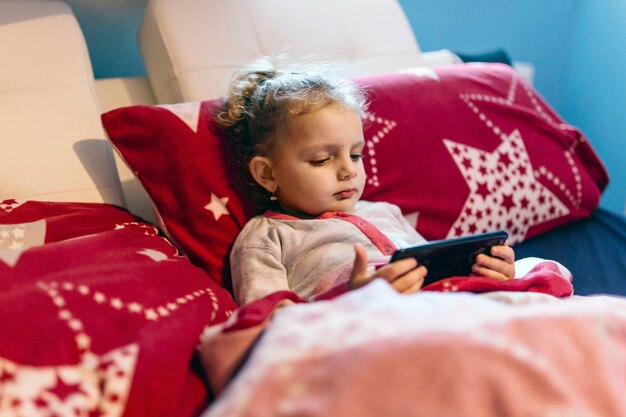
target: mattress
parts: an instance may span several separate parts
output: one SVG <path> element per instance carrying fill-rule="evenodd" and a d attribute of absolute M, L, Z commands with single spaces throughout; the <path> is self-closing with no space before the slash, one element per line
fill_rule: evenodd
<path fill-rule="evenodd" d="M 597 208 L 589 218 L 577 221 L 530 239 L 514 247 L 518 258 L 533 256 L 557 260 L 572 271 L 574 290 L 577 295 L 603 294 L 626 295 L 626 216 L 601 208 Z"/>

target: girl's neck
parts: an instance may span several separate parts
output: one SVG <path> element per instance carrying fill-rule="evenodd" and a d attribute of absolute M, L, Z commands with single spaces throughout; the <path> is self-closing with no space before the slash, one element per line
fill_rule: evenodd
<path fill-rule="evenodd" d="M 298 218 L 303 219 L 313 219 L 319 216 L 313 215 L 297 210 L 292 209 L 284 206 L 282 204 L 278 203 L 275 207 L 276 211 L 285 214 Z"/>
<path fill-rule="evenodd" d="M 304 212 L 297 210 L 292 209 L 284 206 L 278 203 L 274 205 L 269 209 L 283 214 L 284 214 L 301 219 L 315 219 L 321 217 L 326 213 L 322 213 L 315 215 Z M 347 212 L 349 213 L 353 211 Z"/>

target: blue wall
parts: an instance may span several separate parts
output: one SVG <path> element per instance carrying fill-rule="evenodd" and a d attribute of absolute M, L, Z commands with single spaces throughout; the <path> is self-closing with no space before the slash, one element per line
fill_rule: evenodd
<path fill-rule="evenodd" d="M 623 212 L 626 204 L 626 113 L 626 0 L 580 0 L 573 27 L 573 45 L 567 77 L 564 81 L 564 94 L 560 109 L 563 116 L 584 131 L 605 164 L 611 176 L 611 181 L 603 196 L 602 205 Z"/>
<path fill-rule="evenodd" d="M 423 50 L 449 49 L 460 52 L 474 53 L 495 48 L 504 48 L 514 60 L 530 62 L 535 66 L 535 86 L 542 95 L 568 122 L 581 128 L 605 164 L 611 179 L 601 201 L 601 206 L 620 212 L 626 212 L 626 151 L 622 150 L 626 143 L 626 1 L 622 0 L 484 0 L 469 2 L 461 0 L 400 0 Z"/>
<path fill-rule="evenodd" d="M 138 45 L 137 39 L 140 23 L 143 13 L 144 5 L 142 1 L 121 0 L 64 0 L 69 4 L 77 18 L 85 37 L 90 53 L 95 78 L 145 76 L 145 70 Z"/>
<path fill-rule="evenodd" d="M 437 0 L 399 0 L 407 15 L 422 49 L 426 51 L 445 48 L 464 53 L 478 53 L 497 48 L 504 48 L 513 60 L 529 62 L 535 66 L 534 85 L 541 94 L 567 121 L 583 130 L 609 171 L 611 182 L 603 197 L 601 206 L 624 213 L 626 206 L 626 152 L 621 149 L 626 143 L 626 53 L 626 0 Z M 67 0 L 74 10 L 83 29 L 90 50 L 96 78 L 146 75 L 136 41 L 144 0 Z"/>
<path fill-rule="evenodd" d="M 482 0 L 470 2 L 462 0 L 400 0 L 420 44 L 421 49 L 426 51 L 446 48 L 456 52 L 477 53 L 496 48 L 504 48 L 514 61 L 525 61 L 535 65 L 535 86 L 552 106 L 558 109 L 562 101 L 563 91 L 562 79 L 569 61 L 569 53 L 572 44 L 571 29 L 574 18 L 574 4 L 576 0 L 527 0 L 522 1 L 504 0 Z"/>

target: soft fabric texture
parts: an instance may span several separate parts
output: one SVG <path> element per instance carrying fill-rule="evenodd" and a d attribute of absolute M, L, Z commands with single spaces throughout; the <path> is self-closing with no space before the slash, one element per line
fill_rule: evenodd
<path fill-rule="evenodd" d="M 124 210 L 105 204 L 26 202 L 7 200 L 0 203 L 0 376 L 1 386 L 0 415 L 40 415 L 193 416 L 205 407 L 210 394 L 197 358 L 196 347 L 203 326 L 224 321 L 236 307 L 229 293 L 209 279 L 204 271 L 193 265 L 150 225 L 141 222 Z"/>
<path fill-rule="evenodd" d="M 22 223 L 42 222 L 45 230 L 44 239 L 38 244 L 50 243 L 101 232 L 113 230 L 117 227 L 134 227 L 139 228 L 153 235 L 157 232 L 154 226 L 148 224 L 122 208 L 112 205 L 97 203 L 70 203 L 8 199 L 0 202 L 0 227 L 11 230 L 15 224 Z M 18 237 L 24 237 L 23 233 L 13 233 L 7 236 L 0 235 L 0 244 L 0 248 L 21 248 Z"/>
<path fill-rule="evenodd" d="M 369 179 L 362 199 L 396 203 L 413 226 L 428 240 L 457 236 L 499 229 L 508 230 L 511 243 L 519 242 L 590 214 L 598 204 L 600 195 L 608 180 L 606 172 L 585 137 L 575 128 L 565 123 L 514 70 L 503 64 L 459 65 L 439 69 L 423 68 L 357 79 L 367 88 L 371 101 L 371 117 L 366 123 L 366 146 L 364 162 Z M 136 106 L 118 109 L 104 114 L 102 120 L 110 139 L 151 195 L 168 233 L 194 262 L 206 270 L 213 279 L 225 286 L 229 285 L 227 262 L 228 252 L 238 233 L 253 213 L 234 180 L 238 172 L 232 167 L 234 158 L 229 139 L 209 120 L 216 101 L 160 106 Z"/>
<path fill-rule="evenodd" d="M 326 292 L 335 286 L 346 282 L 352 269 L 354 258 L 354 243 L 360 243 L 367 250 L 369 265 L 372 269 L 386 263 L 395 249 L 426 242 L 403 217 L 398 207 L 387 203 L 358 201 L 353 211 L 346 213 L 325 213 L 316 219 L 299 219 L 288 215 L 272 212 L 250 219 L 235 242 L 231 256 L 231 270 L 235 299 L 240 306 L 276 291 L 291 290 L 304 299 Z"/>
<path fill-rule="evenodd" d="M 290 305 L 276 310 L 277 297 L 260 300 L 243 308 L 227 322 L 205 330 L 201 345 L 203 361 L 214 363 L 211 358 L 219 352 L 229 357 L 229 369 L 212 369 L 211 380 L 222 393 L 203 416 L 241 416 L 308 415 L 312 416 L 457 415 L 461 409 L 464 416 L 526 416 L 552 412 L 556 415 L 581 414 L 597 417 L 626 414 L 623 396 L 626 385 L 623 374 L 626 363 L 626 345 L 622 336 L 626 330 L 626 300 L 618 298 L 569 298 L 560 300 L 546 294 L 509 292 L 486 295 L 424 292 L 406 296 L 398 294 L 382 279 L 331 301 Z M 254 348 L 234 375 L 235 352 L 247 351 L 253 342 Z M 263 337 L 256 339 L 254 330 L 263 329 Z"/>

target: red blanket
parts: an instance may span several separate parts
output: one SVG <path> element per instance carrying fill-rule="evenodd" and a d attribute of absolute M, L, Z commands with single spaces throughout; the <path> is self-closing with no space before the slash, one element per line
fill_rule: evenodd
<path fill-rule="evenodd" d="M 203 326 L 225 320 L 235 306 L 230 295 L 185 258 L 152 227 L 119 208 L 102 204 L 22 203 L 13 200 L 0 203 L 0 416 L 187 416 L 196 415 L 206 406 L 209 394 L 196 354 L 196 345 Z"/>

